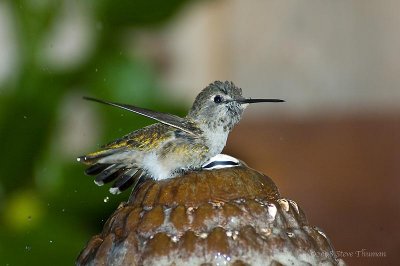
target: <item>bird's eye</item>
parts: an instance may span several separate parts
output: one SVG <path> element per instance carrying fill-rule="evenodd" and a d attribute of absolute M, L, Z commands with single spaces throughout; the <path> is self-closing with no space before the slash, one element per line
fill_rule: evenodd
<path fill-rule="evenodd" d="M 220 95 L 216 95 L 214 98 L 214 102 L 217 103 L 221 103 L 223 101 L 223 97 Z"/>

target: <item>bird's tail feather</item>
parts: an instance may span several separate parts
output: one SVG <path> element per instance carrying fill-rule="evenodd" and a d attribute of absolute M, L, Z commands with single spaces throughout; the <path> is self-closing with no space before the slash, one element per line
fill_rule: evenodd
<path fill-rule="evenodd" d="M 95 183 L 100 186 L 106 183 L 112 182 L 113 180 L 117 179 L 120 174 L 120 171 L 123 166 L 118 164 L 113 164 L 108 166 L 98 174 L 96 175 L 95 179 Z"/>
<path fill-rule="evenodd" d="M 100 160 L 111 155 L 115 154 L 121 150 L 117 149 L 109 149 L 107 150 L 102 150 L 87 154 L 88 155 L 81 156 L 77 158 L 77 161 L 85 164 L 90 165 L 94 164 Z"/>
<path fill-rule="evenodd" d="M 97 163 L 92 165 L 85 170 L 85 174 L 91 176 L 96 175 L 100 173 L 108 167 L 111 165 L 107 164 L 97 164 Z"/>
<path fill-rule="evenodd" d="M 125 190 L 131 186 L 132 186 L 133 191 L 145 173 L 140 169 L 134 168 L 132 168 L 127 170 L 121 175 L 118 178 L 110 189 L 111 194 L 118 194 Z"/>
<path fill-rule="evenodd" d="M 132 189 L 134 189 L 145 174 L 144 171 L 135 167 L 127 167 L 121 164 L 107 164 L 95 163 L 85 170 L 86 175 L 95 176 L 95 180 L 94 181 L 97 185 L 101 186 L 116 180 L 110 189 L 111 194 L 118 194 L 132 186 Z"/>
<path fill-rule="evenodd" d="M 77 160 L 89 166 L 85 171 L 86 174 L 95 177 L 94 183 L 100 186 L 114 181 L 113 185 L 110 189 L 110 193 L 116 194 L 120 193 L 131 186 L 135 187 L 145 174 L 144 171 L 131 164 L 129 164 L 123 162 L 120 149 L 108 149 L 95 152 L 77 158 Z"/>

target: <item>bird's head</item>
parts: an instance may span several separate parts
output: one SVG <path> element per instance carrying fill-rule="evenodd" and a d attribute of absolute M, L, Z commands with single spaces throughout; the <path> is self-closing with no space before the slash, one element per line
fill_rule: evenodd
<path fill-rule="evenodd" d="M 283 100 L 277 99 L 247 99 L 242 96 L 242 89 L 238 87 L 232 82 L 227 81 L 223 82 L 219 81 L 215 81 L 201 91 L 196 98 L 188 114 L 189 118 L 199 123 L 214 127 L 222 127 L 225 129 L 230 131 L 240 120 L 244 110 L 250 103 L 267 102 L 283 102 Z"/>

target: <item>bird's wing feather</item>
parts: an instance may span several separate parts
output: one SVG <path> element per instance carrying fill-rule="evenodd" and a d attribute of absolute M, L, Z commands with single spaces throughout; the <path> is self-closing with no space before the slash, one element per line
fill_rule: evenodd
<path fill-rule="evenodd" d="M 111 102 L 89 97 L 84 97 L 84 99 L 101 103 L 109 105 L 116 107 L 136 113 L 155 120 L 167 125 L 181 130 L 189 134 L 197 136 L 201 134 L 201 130 L 192 123 L 182 118 L 175 115 L 155 111 L 130 105 Z"/>
<path fill-rule="evenodd" d="M 171 127 L 160 123 L 156 123 L 137 130 L 130 133 L 107 144 L 102 146 L 100 150 L 87 154 L 78 158 L 78 161 L 91 165 L 106 157 L 109 158 L 117 154 L 121 154 L 129 150 L 134 151 L 148 151 L 156 147 L 161 143 L 170 139 L 174 138 L 176 133 L 177 129 Z M 90 173 L 92 171 L 97 172 L 97 168 L 89 169 Z"/>
<path fill-rule="evenodd" d="M 140 129 L 139 129 L 128 134 L 107 144 L 102 146 L 102 149 L 108 150 L 111 149 L 124 149 L 129 148 L 137 150 L 148 150 L 153 148 L 162 142 L 172 137 L 175 129 L 160 123 L 156 123 Z"/>

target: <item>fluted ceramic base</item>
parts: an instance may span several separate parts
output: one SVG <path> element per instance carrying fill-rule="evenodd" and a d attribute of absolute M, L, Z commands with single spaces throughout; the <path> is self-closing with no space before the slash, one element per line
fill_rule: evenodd
<path fill-rule="evenodd" d="M 132 195 L 127 203 L 123 203 L 108 220 L 101 234 L 93 237 L 78 258 L 76 265 L 231 265 L 344 265 L 343 261 L 338 259 L 327 237 L 321 230 L 309 225 L 303 212 L 294 201 L 281 198 L 277 188 L 270 178 L 245 166 L 208 171 L 192 172 L 178 178 L 159 181 L 148 180 Z"/>

